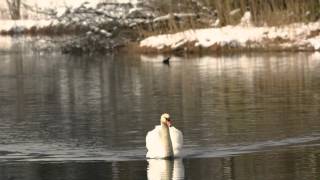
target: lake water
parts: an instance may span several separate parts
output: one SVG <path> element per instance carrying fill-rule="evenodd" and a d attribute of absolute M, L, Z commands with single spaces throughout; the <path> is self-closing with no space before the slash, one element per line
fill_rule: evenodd
<path fill-rule="evenodd" d="M 0 52 L 0 180 L 48 180 L 55 179 L 64 180 L 87 179 L 103 180 L 162 179 L 187 179 L 191 180 L 208 179 L 278 179 L 285 180 L 318 179 L 320 174 L 320 53 L 273 53 L 239 54 L 223 56 L 173 57 L 170 66 L 161 63 L 162 57 L 152 57 L 136 55 L 76 56 L 75 57 L 57 54 L 35 53 L 21 50 L 22 46 L 13 46 Z M 184 147 L 183 158 L 174 161 L 158 160 L 146 160 L 145 137 L 147 132 L 159 123 L 160 115 L 164 112 L 170 113 L 175 126 L 184 133 Z"/>

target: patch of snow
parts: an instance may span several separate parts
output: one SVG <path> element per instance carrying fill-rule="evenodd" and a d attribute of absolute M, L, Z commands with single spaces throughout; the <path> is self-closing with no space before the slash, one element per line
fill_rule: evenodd
<path fill-rule="evenodd" d="M 153 22 L 164 21 L 164 20 L 168 20 L 172 17 L 171 16 L 179 18 L 191 17 L 195 17 L 197 15 L 193 13 L 173 13 L 172 15 L 170 14 L 165 15 L 157 17 L 158 18 L 153 19 Z"/>
<path fill-rule="evenodd" d="M 140 3 L 140 2 L 144 2 L 141 0 L 116 0 L 117 3 L 124 3 L 122 4 L 130 3 L 134 5 L 136 5 Z"/>
<path fill-rule="evenodd" d="M 170 15 L 168 13 L 167 15 L 161 16 L 154 19 L 153 18 L 153 22 L 163 21 L 166 20 L 170 19 Z"/>
<path fill-rule="evenodd" d="M 83 4 L 84 7 L 89 9 L 90 8 L 94 9 L 95 8 L 96 8 L 98 3 L 100 3 L 98 1 L 90 2 L 87 1 L 84 3 Z"/>
<path fill-rule="evenodd" d="M 252 26 L 253 25 L 252 22 L 251 12 L 250 11 L 246 11 L 240 21 L 240 25 L 243 26 Z"/>
<path fill-rule="evenodd" d="M 306 42 L 309 42 L 312 47 L 316 50 L 320 50 L 320 35 L 317 36 L 306 40 L 308 41 Z"/>
<path fill-rule="evenodd" d="M 130 9 L 128 13 L 129 14 L 139 11 L 144 10 L 142 8 L 134 7 Z"/>
<path fill-rule="evenodd" d="M 66 7 L 58 7 L 56 10 L 56 16 L 59 17 L 60 17 L 66 13 L 67 9 Z"/>
<path fill-rule="evenodd" d="M 87 37 L 88 36 L 92 35 L 92 31 L 87 31 L 89 32 L 86 32 Z"/>
<path fill-rule="evenodd" d="M 305 15 L 308 16 L 312 13 L 310 11 L 306 11 Z"/>
<path fill-rule="evenodd" d="M 220 19 L 218 17 L 211 25 L 211 27 L 216 27 L 220 26 Z"/>
<path fill-rule="evenodd" d="M 190 30 L 185 31 L 173 34 L 168 34 L 148 37 L 140 42 L 140 47 L 148 47 L 158 49 L 168 48 L 175 49 L 181 47 L 187 43 L 193 43 L 196 48 L 198 46 L 206 48 L 215 45 L 234 47 L 248 47 L 248 44 L 254 44 L 250 47 L 263 47 L 268 46 L 268 43 L 276 43 L 280 47 L 290 48 L 291 47 L 299 47 L 301 50 L 311 46 L 316 50 L 320 50 L 320 35 L 309 38 L 310 33 L 320 29 L 320 22 L 306 24 L 298 23 L 280 27 L 258 27 L 250 26 L 246 27 L 242 26 L 226 26 L 218 28 L 214 28 Z"/>
<path fill-rule="evenodd" d="M 87 26 L 89 24 L 85 21 L 84 20 L 81 24 L 84 26 Z"/>
<path fill-rule="evenodd" d="M 162 49 L 159 47 L 167 47 L 176 48 L 188 42 L 194 42 L 198 45 L 202 47 L 209 47 L 215 44 L 225 45 L 230 43 L 239 45 L 244 46 L 247 41 L 257 41 L 263 39 L 263 33 L 265 32 L 265 28 L 253 28 L 249 29 L 238 26 L 224 26 L 226 27 L 218 28 L 202 29 L 194 30 L 190 30 L 183 32 L 170 35 L 165 35 L 153 36 L 141 41 L 140 46 L 154 47 L 155 48 Z M 239 43 L 235 43 L 236 40 Z"/>
<path fill-rule="evenodd" d="M 239 13 L 240 13 L 241 9 L 240 8 L 236 8 L 238 9 L 235 9 L 229 12 L 230 17 L 231 16 L 234 16 Z"/>
<path fill-rule="evenodd" d="M 0 20 L 0 31 L 9 31 L 14 28 L 19 27 L 19 29 L 23 28 L 24 29 L 29 29 L 33 27 L 41 28 L 44 27 L 48 26 L 53 22 L 49 20 Z"/>
<path fill-rule="evenodd" d="M 100 33 L 105 35 L 107 37 L 111 37 L 112 35 L 112 34 L 103 29 L 99 31 L 101 32 Z"/>

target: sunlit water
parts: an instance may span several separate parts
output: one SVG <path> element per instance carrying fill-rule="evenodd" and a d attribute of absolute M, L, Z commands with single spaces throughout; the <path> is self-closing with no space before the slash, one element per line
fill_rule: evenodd
<path fill-rule="evenodd" d="M 152 57 L 135 55 L 81 56 L 73 57 L 56 54 L 34 53 L 18 50 L 22 47 L 14 44 L 0 53 L 0 179 L 25 179 L 29 180 L 58 179 L 193 179 L 313 179 L 320 177 L 320 54 L 298 53 L 268 53 L 196 57 L 172 58 L 170 66 L 161 63 L 161 57 Z M 183 158 L 174 161 L 158 160 L 145 160 L 145 134 L 159 123 L 160 114 L 169 111 L 176 127 L 184 133 L 184 147 Z"/>

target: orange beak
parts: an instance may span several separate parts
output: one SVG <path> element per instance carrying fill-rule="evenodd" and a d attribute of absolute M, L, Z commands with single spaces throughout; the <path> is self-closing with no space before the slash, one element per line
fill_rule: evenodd
<path fill-rule="evenodd" d="M 172 126 L 172 123 L 170 119 L 169 118 L 166 122 L 167 126 L 170 127 Z"/>

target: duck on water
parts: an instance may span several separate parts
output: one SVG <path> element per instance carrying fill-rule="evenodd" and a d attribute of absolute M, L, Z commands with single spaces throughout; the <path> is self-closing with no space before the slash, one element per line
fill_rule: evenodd
<path fill-rule="evenodd" d="M 162 62 L 165 64 L 169 65 L 170 63 L 170 59 L 171 57 L 170 56 L 164 59 L 163 60 Z"/>

